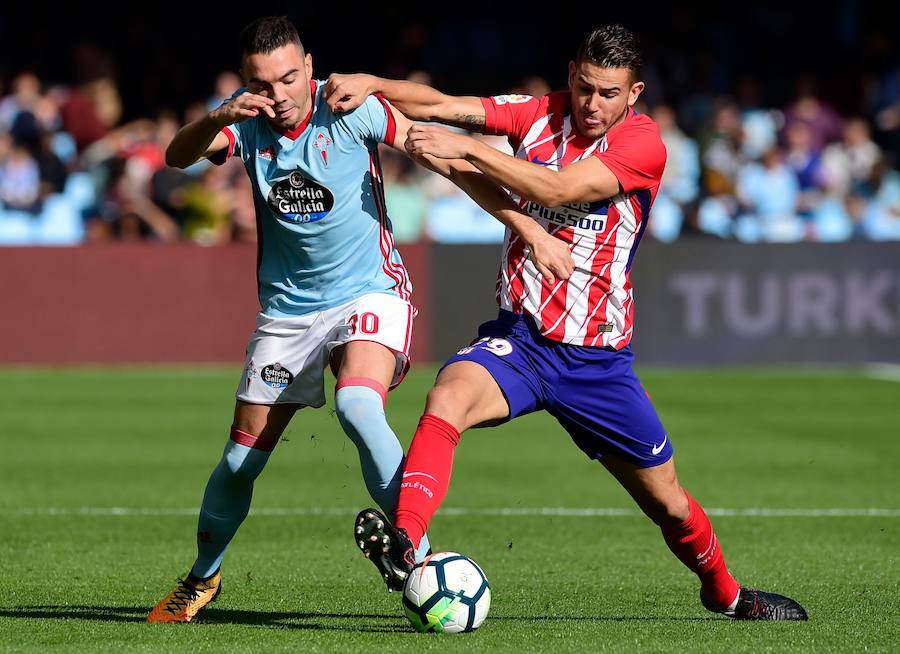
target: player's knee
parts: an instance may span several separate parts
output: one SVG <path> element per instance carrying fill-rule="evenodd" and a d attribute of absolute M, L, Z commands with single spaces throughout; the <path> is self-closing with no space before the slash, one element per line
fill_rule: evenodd
<path fill-rule="evenodd" d="M 363 423 L 371 412 L 370 408 L 366 402 L 356 398 L 351 398 L 338 394 L 335 399 L 335 412 L 338 419 L 345 428 L 348 426 L 357 427 Z"/>
<path fill-rule="evenodd" d="M 445 383 L 433 387 L 428 393 L 426 401 L 426 413 L 436 416 L 454 425 L 467 424 L 467 418 L 470 408 L 470 402 L 466 401 L 466 389 L 457 383 Z"/>
<path fill-rule="evenodd" d="M 220 465 L 223 470 L 233 482 L 243 483 L 255 480 L 262 471 L 269 457 L 269 452 L 235 444 L 230 444 Z"/>
<path fill-rule="evenodd" d="M 385 422 L 384 411 L 380 399 L 373 399 L 362 397 L 349 397 L 345 394 L 340 393 L 336 396 L 335 405 L 335 412 L 343 428 L 355 442 L 363 439 L 364 435 L 371 430 L 369 428 L 374 425 L 379 425 Z"/>

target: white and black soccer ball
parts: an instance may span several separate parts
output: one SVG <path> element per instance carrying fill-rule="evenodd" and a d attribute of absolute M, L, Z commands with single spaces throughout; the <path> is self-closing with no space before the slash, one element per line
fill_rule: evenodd
<path fill-rule="evenodd" d="M 419 632 L 437 632 L 456 633 L 473 631 L 481 625 L 487 616 L 490 607 L 491 593 L 488 581 L 482 570 L 475 562 L 463 555 L 453 552 L 440 552 L 431 556 L 411 572 L 405 583 L 403 591 L 403 604 L 405 615 Z"/>

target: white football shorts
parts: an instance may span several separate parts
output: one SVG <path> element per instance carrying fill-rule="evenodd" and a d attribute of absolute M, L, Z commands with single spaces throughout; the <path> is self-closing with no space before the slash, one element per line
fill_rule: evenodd
<path fill-rule="evenodd" d="M 409 350 L 412 334 L 412 324 L 416 311 L 409 302 L 394 295 L 383 293 L 369 293 L 338 307 L 297 317 L 274 317 L 259 313 L 256 322 L 256 328 L 249 342 L 243 373 L 236 394 L 238 400 L 254 404 L 272 404 L 293 403 L 318 408 L 325 404 L 324 373 L 329 366 L 331 353 L 337 347 L 356 340 L 378 342 L 395 353 L 396 365 L 391 389 L 400 383 L 409 367 Z"/>

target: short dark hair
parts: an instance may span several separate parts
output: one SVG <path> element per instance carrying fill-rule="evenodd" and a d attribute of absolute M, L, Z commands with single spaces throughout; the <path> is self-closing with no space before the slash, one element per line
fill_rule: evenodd
<path fill-rule="evenodd" d="M 617 24 L 607 24 L 599 27 L 591 32 L 580 45 L 576 57 L 576 64 L 585 61 L 604 68 L 625 68 L 631 71 L 633 80 L 639 80 L 641 73 L 642 60 L 638 38 L 629 30 Z"/>
<path fill-rule="evenodd" d="M 267 54 L 277 49 L 293 43 L 303 52 L 303 46 L 297 31 L 292 22 L 285 16 L 269 16 L 257 19 L 243 28 L 239 39 L 241 56 L 260 53 Z"/>

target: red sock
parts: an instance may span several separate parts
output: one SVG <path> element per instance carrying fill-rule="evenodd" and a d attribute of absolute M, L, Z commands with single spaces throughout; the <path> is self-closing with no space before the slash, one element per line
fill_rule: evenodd
<path fill-rule="evenodd" d="M 446 495 L 449 485 L 455 448 L 459 442 L 460 434 L 454 426 L 433 414 L 425 414 L 421 418 L 407 455 L 399 497 L 395 523 L 397 527 L 405 529 L 414 546 L 418 547 L 431 519 Z"/>
<path fill-rule="evenodd" d="M 700 505 L 685 491 L 689 504 L 689 516 L 682 524 L 662 527 L 663 536 L 670 550 L 692 571 L 700 578 L 703 595 L 713 603 L 721 608 L 726 608 L 736 599 L 740 586 L 727 570 L 721 548 L 708 518 Z"/>

